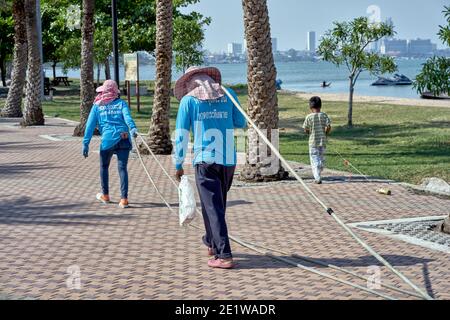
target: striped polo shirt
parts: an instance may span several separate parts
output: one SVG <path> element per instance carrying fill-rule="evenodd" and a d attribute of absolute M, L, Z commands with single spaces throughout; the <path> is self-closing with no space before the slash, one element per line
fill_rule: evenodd
<path fill-rule="evenodd" d="M 325 147 L 327 138 L 326 137 L 326 128 L 331 125 L 331 121 L 326 113 L 321 112 L 319 113 L 312 113 L 307 116 L 304 122 L 303 127 L 305 129 L 309 129 L 310 133 L 309 141 L 309 145 L 313 147 Z"/>

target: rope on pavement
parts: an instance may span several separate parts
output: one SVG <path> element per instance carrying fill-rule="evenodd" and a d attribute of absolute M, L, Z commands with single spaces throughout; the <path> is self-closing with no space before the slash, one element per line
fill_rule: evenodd
<path fill-rule="evenodd" d="M 395 268 L 369 245 L 365 242 L 344 223 L 332 208 L 328 207 L 309 187 L 284 158 L 277 149 L 257 126 L 254 122 L 246 113 L 235 99 L 224 86 L 220 86 L 235 106 L 252 126 L 264 142 L 269 146 L 272 151 L 282 163 L 285 167 L 300 183 L 309 194 L 315 199 L 317 203 L 321 205 L 329 215 L 333 217 L 338 224 L 352 237 L 367 251 L 385 266 L 395 274 L 417 292 L 424 298 L 427 300 L 434 300 L 430 296 L 411 281 L 408 278 Z"/>
<path fill-rule="evenodd" d="M 265 249 L 270 251 L 275 252 L 301 260 L 314 264 L 330 268 L 353 276 L 359 278 L 363 280 L 367 280 L 367 278 L 357 273 L 338 266 L 315 259 L 298 255 L 299 254 L 292 253 L 262 245 L 253 243 L 251 242 L 247 242 L 248 244 Z M 381 286 L 394 291 L 419 298 L 424 298 L 417 293 L 409 291 L 393 286 L 384 283 L 380 283 L 380 287 Z"/>
<path fill-rule="evenodd" d="M 325 272 L 319 271 L 311 267 L 308 267 L 288 258 L 277 256 L 272 253 L 259 249 L 263 246 L 253 244 L 240 239 L 230 234 L 229 239 L 251 250 L 277 260 L 321 276 L 364 291 L 389 300 L 397 300 L 394 297 L 384 294 L 372 289 L 364 287 L 346 280 L 341 279 Z M 136 149 L 139 160 L 143 168 L 151 183 L 164 203 L 173 214 L 178 215 L 176 211 L 165 198 L 154 181 L 145 165 L 138 147 Z M 144 145 L 148 150 L 155 161 L 164 173 L 176 188 L 178 190 L 179 188 L 177 183 L 167 171 L 153 152 L 143 137 L 140 134 L 139 136 Z M 189 226 L 198 230 L 202 230 L 202 228 L 197 225 L 191 223 Z M 197 214 L 201 214 L 197 208 L 196 207 Z"/>

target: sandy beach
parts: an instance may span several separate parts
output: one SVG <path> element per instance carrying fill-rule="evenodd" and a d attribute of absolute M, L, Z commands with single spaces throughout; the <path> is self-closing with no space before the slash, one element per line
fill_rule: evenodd
<path fill-rule="evenodd" d="M 363 96 L 355 94 L 354 99 L 355 102 L 364 103 L 376 103 L 381 104 L 400 105 L 409 106 L 432 107 L 443 107 L 450 108 L 450 100 L 439 100 L 417 99 L 399 98 L 393 97 L 371 96 Z M 298 98 L 308 99 L 312 96 L 317 95 L 321 97 L 322 99 L 332 101 L 348 101 L 348 93 L 318 93 L 295 92 L 291 91 L 285 90 L 283 92 L 291 94 L 295 94 Z"/>

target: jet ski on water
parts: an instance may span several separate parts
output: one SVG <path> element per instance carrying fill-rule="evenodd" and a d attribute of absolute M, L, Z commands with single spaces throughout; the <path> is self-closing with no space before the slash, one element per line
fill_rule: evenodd
<path fill-rule="evenodd" d="M 413 83 L 409 78 L 402 74 L 394 74 L 394 76 L 389 78 L 385 77 L 378 77 L 378 80 L 373 83 L 372 82 L 372 86 L 385 86 L 406 85 L 412 85 Z"/>
<path fill-rule="evenodd" d="M 276 90 L 282 90 L 281 84 L 282 86 L 283 82 L 281 79 L 277 79 L 276 82 Z"/>

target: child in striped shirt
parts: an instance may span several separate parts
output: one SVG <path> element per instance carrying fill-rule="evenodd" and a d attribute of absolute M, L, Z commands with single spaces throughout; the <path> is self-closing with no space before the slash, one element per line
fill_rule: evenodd
<path fill-rule="evenodd" d="M 321 172 L 323 171 L 325 163 L 325 155 L 327 136 L 331 130 L 331 121 L 327 114 L 321 111 L 322 103 L 320 97 L 315 96 L 310 99 L 309 104 L 311 112 L 306 118 L 303 125 L 306 134 L 309 134 L 309 149 L 311 166 L 315 181 L 318 185 L 322 183 Z"/>

